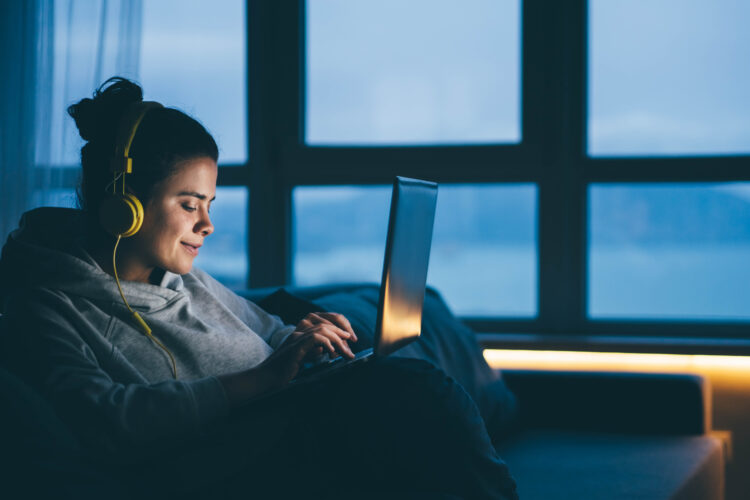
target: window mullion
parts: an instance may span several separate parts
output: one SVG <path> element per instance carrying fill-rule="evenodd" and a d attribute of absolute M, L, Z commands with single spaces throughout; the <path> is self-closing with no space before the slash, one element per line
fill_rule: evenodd
<path fill-rule="evenodd" d="M 299 74 L 301 62 L 300 41 L 304 35 L 300 32 L 301 2 L 248 2 L 248 92 L 250 187 L 249 219 L 250 287 L 284 285 L 290 280 L 291 229 L 291 210 L 290 187 L 287 183 L 285 173 L 290 167 L 284 163 L 283 147 L 299 139 L 294 129 L 299 129 Z"/>
<path fill-rule="evenodd" d="M 528 78 L 544 79 L 542 102 L 545 106 L 536 106 L 537 118 L 547 124 L 542 145 L 545 154 L 539 157 L 548 164 L 539 181 L 539 249 L 540 255 L 539 288 L 539 327 L 549 333 L 574 333 L 584 326 L 585 318 L 586 187 L 581 175 L 585 129 L 585 0 L 576 0 L 562 4 L 549 4 L 545 2 L 525 2 L 524 28 L 532 31 L 523 41 L 530 45 L 526 55 L 529 59 L 523 62 L 530 68 L 523 75 Z M 527 102 L 532 96 L 523 96 Z"/>

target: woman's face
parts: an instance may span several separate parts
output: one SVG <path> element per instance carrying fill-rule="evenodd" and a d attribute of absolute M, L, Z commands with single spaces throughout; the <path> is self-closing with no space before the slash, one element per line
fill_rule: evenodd
<path fill-rule="evenodd" d="M 125 241 L 122 256 L 123 277 L 130 280 L 147 282 L 155 268 L 167 270 L 177 274 L 184 274 L 190 271 L 206 236 L 210 235 L 214 229 L 209 217 L 209 207 L 215 196 L 218 169 L 215 161 L 207 157 L 202 157 L 182 162 L 172 175 L 157 185 L 150 200 L 144 208 L 144 222 L 137 234 Z"/>

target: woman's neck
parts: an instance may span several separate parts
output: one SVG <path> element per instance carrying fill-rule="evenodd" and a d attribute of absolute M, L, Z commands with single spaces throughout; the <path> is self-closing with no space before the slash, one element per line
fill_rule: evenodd
<path fill-rule="evenodd" d="M 117 253 L 117 277 L 122 281 L 129 281 L 147 283 L 158 285 L 161 282 L 164 275 L 164 271 L 160 269 L 152 267 L 145 267 L 141 264 L 133 259 L 128 258 L 128 240 L 123 239 L 119 242 Z M 92 257 L 105 273 L 115 277 L 115 269 L 113 265 L 113 255 L 115 242 L 111 239 L 100 238 L 96 241 L 89 241 L 89 248 L 87 249 Z"/>

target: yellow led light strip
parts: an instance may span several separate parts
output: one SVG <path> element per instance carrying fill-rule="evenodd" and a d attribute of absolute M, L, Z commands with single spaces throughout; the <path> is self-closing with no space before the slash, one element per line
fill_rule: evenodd
<path fill-rule="evenodd" d="M 556 370 L 601 371 L 621 372 L 626 371 L 679 373 L 701 373 L 719 371 L 744 372 L 750 373 L 750 356 L 686 355 L 595 352 L 571 351 L 541 351 L 531 350 L 485 349 L 483 355 L 492 368 Z"/>

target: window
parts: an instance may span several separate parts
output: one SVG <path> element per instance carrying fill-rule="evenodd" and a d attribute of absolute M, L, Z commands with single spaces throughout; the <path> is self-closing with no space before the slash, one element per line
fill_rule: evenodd
<path fill-rule="evenodd" d="M 198 0 L 162 0 L 155 2 L 143 2 L 143 22 L 140 61 L 140 78 L 149 99 L 166 102 L 200 119 L 203 124 L 214 136 L 220 148 L 220 159 L 223 164 L 239 164 L 247 162 L 247 154 L 245 6 L 243 0 L 223 0 L 219 2 L 205 2 Z"/>
<path fill-rule="evenodd" d="M 645 0 L 622 2 L 591 0 L 589 4 L 589 153 L 596 156 L 750 154 L 750 66 L 750 34 L 745 23 L 750 16 L 750 4 L 734 0 L 702 1 L 665 0 L 656 2 Z"/>
<path fill-rule="evenodd" d="M 456 314 L 473 317 L 487 317 L 498 316 L 531 318 L 537 315 L 538 254 L 537 250 L 536 187 L 532 184 L 472 184 L 466 185 L 442 184 L 439 190 L 428 283 L 437 288 Z"/>
<path fill-rule="evenodd" d="M 150 98 L 184 102 L 216 135 L 222 149 L 221 187 L 213 215 L 218 231 L 201 253 L 199 265 L 236 287 L 248 272 L 251 286 L 380 280 L 390 188 L 394 174 L 429 179 L 441 184 L 429 278 L 454 310 L 479 331 L 541 334 L 545 339 L 583 335 L 587 342 L 602 333 L 627 336 L 750 338 L 749 287 L 750 98 L 749 37 L 742 21 L 750 15 L 747 4 L 735 0 L 650 2 L 475 0 L 457 5 L 448 1 L 366 2 L 311 0 L 292 2 L 247 2 L 235 0 L 209 6 L 183 2 L 173 15 L 163 16 L 164 4 L 144 4 L 140 54 L 137 65 Z M 86 91 L 70 90 L 75 98 L 90 92 L 92 75 L 68 72 L 67 90 L 85 79 Z M 75 41 L 62 26 L 56 35 L 77 51 L 91 40 Z M 53 158 L 64 158 L 64 144 L 52 146 Z"/>
<path fill-rule="evenodd" d="M 589 191 L 589 249 L 588 310 L 590 318 L 618 318 L 722 321 L 727 320 L 750 320 L 750 221 L 750 183 L 696 184 L 626 184 L 592 185 Z"/>
<path fill-rule="evenodd" d="M 634 331 L 693 332 L 708 336 L 718 335 L 709 324 L 737 325 L 731 332 L 748 336 L 748 261 L 748 185 L 747 178 L 742 159 L 730 157 L 750 154 L 750 101 L 746 90 L 750 75 L 744 63 L 748 56 L 748 35 L 742 21 L 750 12 L 746 4 L 725 0 L 714 2 L 620 2 L 588 1 L 588 154 L 592 159 L 585 163 L 587 185 L 586 318 Z"/>
<path fill-rule="evenodd" d="M 273 46 L 263 53 L 274 60 L 254 69 L 260 79 L 255 100 L 276 103 L 274 120 L 257 121 L 277 128 L 256 136 L 277 156 L 256 162 L 264 172 L 252 188 L 272 190 L 282 200 L 279 230 L 264 231 L 255 256 L 283 254 L 287 264 L 255 282 L 261 285 L 286 281 L 301 285 L 341 281 L 378 281 L 382 259 L 390 182 L 395 174 L 436 180 L 440 187 L 429 282 L 439 289 L 454 310 L 481 331 L 574 335 L 750 336 L 744 304 L 747 300 L 747 201 L 747 156 L 750 151 L 746 30 L 741 25 L 747 8 L 737 2 L 605 2 L 600 0 L 564 2 L 472 2 L 457 8 L 445 2 L 356 2 L 309 0 L 284 9 L 256 9 L 273 23 L 268 34 L 251 40 Z"/>
<path fill-rule="evenodd" d="M 306 48 L 307 79 L 306 139 L 309 144 L 377 144 L 516 143 L 520 138 L 520 1 L 473 0 L 457 3 L 441 0 L 354 2 L 343 0 L 313 0 L 306 3 L 307 37 Z"/>
<path fill-rule="evenodd" d="M 468 316 L 497 316 L 534 317 L 537 311 L 536 193 L 534 185 L 460 185 L 442 184 L 439 189 L 428 280 L 428 284 L 437 288 L 456 313 Z M 331 187 L 297 187 L 294 192 L 294 283 L 300 285 L 341 282 L 347 283 L 363 281 L 378 283 L 381 277 L 391 191 L 390 186 L 361 187 L 357 186 Z"/>

